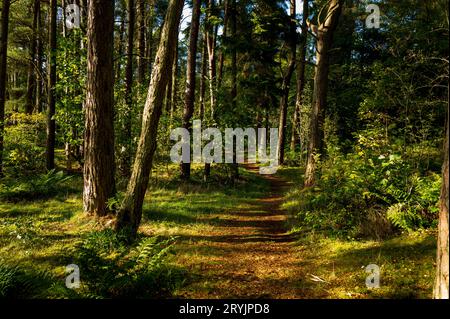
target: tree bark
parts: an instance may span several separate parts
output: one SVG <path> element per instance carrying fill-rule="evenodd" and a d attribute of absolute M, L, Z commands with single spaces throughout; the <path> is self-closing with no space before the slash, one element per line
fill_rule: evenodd
<path fill-rule="evenodd" d="M 291 142 L 290 147 L 291 151 L 295 151 L 296 146 L 298 141 L 300 144 L 300 122 L 303 93 L 305 85 L 305 78 L 306 56 L 307 39 L 308 37 L 307 21 L 309 13 L 309 5 L 308 0 L 303 0 L 303 13 L 302 26 L 301 28 L 302 32 L 300 46 L 300 56 L 297 63 L 296 78 L 296 90 L 297 88 L 296 97 L 296 101 L 293 120 L 292 123 L 291 138 Z"/>
<path fill-rule="evenodd" d="M 107 201 L 115 194 L 114 163 L 114 79 L 113 56 L 114 40 L 113 36 L 114 26 L 114 1 L 90 0 L 88 7 L 88 47 L 87 94 L 86 99 L 84 153 L 85 157 L 84 172 L 84 184 L 83 203 L 85 212 L 99 217 L 108 214 Z"/>
<path fill-rule="evenodd" d="M 278 147 L 277 147 L 279 163 L 281 166 L 284 162 L 284 156 L 285 150 L 284 150 L 286 138 L 286 134 L 288 102 L 291 78 L 295 68 L 296 50 L 296 24 L 295 19 L 296 9 L 295 0 L 290 0 L 290 19 L 289 23 L 290 29 L 288 39 L 290 50 L 290 54 L 288 67 L 282 81 L 282 95 L 280 103 L 279 118 L 279 134 Z"/>
<path fill-rule="evenodd" d="M 161 113 L 166 88 L 172 65 L 173 52 L 178 34 L 177 34 L 184 2 L 184 0 L 170 0 L 167 11 L 164 26 L 162 30 L 161 38 L 149 87 L 147 98 L 144 109 L 141 132 L 132 172 L 132 173 L 122 205 L 117 217 L 116 224 L 116 230 L 129 229 L 131 237 L 135 236 L 141 221 L 143 201 L 149 180 L 149 176 L 151 171 L 153 158 L 156 148 L 158 126 Z"/>
<path fill-rule="evenodd" d="M 5 113 L 6 93 L 6 86 L 7 64 L 7 52 L 8 42 L 9 24 L 10 0 L 3 0 L 2 13 L 1 17 L 2 19 L 1 23 L 0 38 L 0 177 L 3 176 L 3 170 L 4 130 Z"/>
<path fill-rule="evenodd" d="M 317 27 L 316 62 L 316 68 L 314 82 L 314 88 L 313 105 L 311 114 L 310 135 L 308 147 L 308 152 L 304 186 L 307 187 L 313 186 L 315 182 L 316 167 L 317 165 L 316 161 L 321 152 L 323 136 L 323 116 L 326 106 L 328 82 L 329 62 L 329 51 L 332 45 L 333 33 L 336 28 L 337 24 L 343 4 L 343 0 L 330 0 L 325 21 Z"/>
<path fill-rule="evenodd" d="M 189 130 L 192 129 L 191 121 L 194 111 L 194 106 L 196 83 L 196 66 L 197 46 L 199 30 L 199 25 L 201 9 L 201 5 L 200 0 L 193 0 L 193 4 L 191 26 L 189 42 L 189 48 L 187 64 L 186 86 L 184 106 L 183 123 L 183 127 Z M 187 181 L 190 177 L 191 163 L 181 163 L 181 178 Z"/>
<path fill-rule="evenodd" d="M 56 124 L 54 119 L 55 111 L 55 105 L 56 101 L 55 96 L 56 74 L 56 56 L 57 44 L 56 40 L 57 36 L 57 0 L 50 0 L 50 15 L 49 38 L 49 59 L 48 71 L 47 104 L 47 130 L 46 153 L 46 162 L 47 170 L 51 170 L 55 168 L 55 160 L 54 162 L 55 154 L 56 130 Z"/>
<path fill-rule="evenodd" d="M 442 184 L 440 198 L 440 208 L 438 232 L 436 270 L 436 275 L 434 287 L 433 296 L 436 299 L 449 299 L 449 209 L 448 211 L 449 205 L 449 130 L 448 117 L 447 119 L 447 125 L 444 150 L 444 161 L 442 171 Z"/>

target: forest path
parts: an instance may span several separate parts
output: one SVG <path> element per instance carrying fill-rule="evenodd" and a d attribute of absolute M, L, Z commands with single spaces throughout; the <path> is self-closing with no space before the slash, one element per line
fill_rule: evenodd
<path fill-rule="evenodd" d="M 189 285 L 180 291 L 177 297 L 186 298 L 300 298 L 303 294 L 301 288 L 301 277 L 300 260 L 294 244 L 295 238 L 287 232 L 286 226 L 287 214 L 280 207 L 283 200 L 283 193 L 288 190 L 289 183 L 277 176 L 271 175 L 264 176 L 270 184 L 270 191 L 266 196 L 252 201 L 251 209 L 231 211 L 221 216 L 223 223 L 200 238 L 189 241 L 189 249 L 202 253 L 202 258 L 190 267 L 193 272 L 193 280 Z M 258 175 L 259 168 L 255 165 L 246 164 L 246 169 Z"/>

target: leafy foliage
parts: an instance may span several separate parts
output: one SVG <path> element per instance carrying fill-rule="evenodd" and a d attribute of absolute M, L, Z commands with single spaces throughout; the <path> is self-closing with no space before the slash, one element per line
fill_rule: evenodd
<path fill-rule="evenodd" d="M 62 186 L 71 179 L 71 176 L 67 176 L 61 171 L 52 170 L 47 173 L 39 175 L 33 178 L 27 179 L 20 182 L 15 181 L 8 184 L 0 184 L 0 200 L 15 202 L 26 200 L 33 200 L 51 197 L 61 192 Z"/>
<path fill-rule="evenodd" d="M 182 271 L 168 265 L 166 260 L 175 239 L 164 239 L 157 237 L 152 237 L 140 240 L 137 245 L 131 248 L 126 245 L 127 237 L 124 233 L 117 234 L 111 230 L 90 233 L 76 246 L 74 263 L 79 264 L 83 286 L 83 293 L 92 296 L 111 298 L 128 297 L 136 297 L 141 298 L 168 295 L 185 281 Z"/>

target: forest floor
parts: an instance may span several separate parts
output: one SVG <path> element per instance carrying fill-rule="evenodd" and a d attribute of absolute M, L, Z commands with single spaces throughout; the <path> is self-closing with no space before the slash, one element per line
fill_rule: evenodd
<path fill-rule="evenodd" d="M 287 228 L 287 216 L 285 211 L 280 208 L 283 201 L 283 196 L 289 186 L 288 182 L 277 176 L 268 175 L 264 178 L 269 182 L 269 192 L 262 197 L 252 201 L 250 207 L 234 209 L 223 216 L 211 214 L 210 219 L 221 218 L 223 223 L 201 236 L 188 236 L 185 243 L 179 249 L 184 251 L 187 249 L 199 252 L 204 251 L 208 257 L 201 261 L 185 259 L 184 264 L 193 270 L 192 275 L 198 279 L 178 292 L 178 297 L 189 298 L 295 298 L 302 297 L 302 290 L 298 288 L 301 280 L 301 270 L 295 246 L 295 238 Z M 245 166 L 250 172 L 255 173 L 259 168 L 253 165 Z"/>
<path fill-rule="evenodd" d="M 174 239 L 173 254 L 168 257 L 168 263 L 177 269 L 183 269 L 186 279 L 171 295 L 176 298 L 430 298 L 432 290 L 436 241 L 435 229 L 401 234 L 383 241 L 364 239 L 344 239 L 313 231 L 305 232 L 294 231 L 298 220 L 282 209 L 289 202 L 288 193 L 300 185 L 301 168 L 280 168 L 277 174 L 269 176 L 259 175 L 255 165 L 240 169 L 241 177 L 235 186 L 224 183 L 225 167 L 214 167 L 210 183 L 204 184 L 201 180 L 202 167 L 194 167 L 192 183 L 180 183 L 176 174 L 178 167 L 160 167 L 155 169 L 144 205 L 140 233 L 144 236 L 157 236 Z M 18 202 L 0 202 L 0 263 L 16 264 L 34 271 L 48 270 L 63 282 L 65 275 L 65 267 L 70 261 L 74 245 L 88 233 L 100 230 L 101 226 L 92 218 L 83 214 L 81 198 L 82 180 L 79 174 L 57 188 L 57 193 L 45 198 L 22 200 Z M 381 268 L 381 284 L 379 289 L 367 289 L 365 283 L 365 265 L 376 264 Z"/>

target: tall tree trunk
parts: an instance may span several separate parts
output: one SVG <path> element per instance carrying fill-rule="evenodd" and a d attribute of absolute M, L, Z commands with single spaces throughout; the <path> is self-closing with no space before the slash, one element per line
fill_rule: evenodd
<path fill-rule="evenodd" d="M 137 6 L 138 10 L 138 50 L 137 67 L 138 69 L 137 80 L 140 85 L 144 83 L 147 70 L 146 47 L 146 15 L 145 6 L 146 8 L 145 0 L 137 0 L 138 2 Z"/>
<path fill-rule="evenodd" d="M 55 105 L 56 101 L 55 96 L 56 74 L 57 34 L 57 0 L 50 0 L 50 16 L 49 39 L 49 55 L 48 76 L 47 99 L 47 132 L 46 155 L 46 162 L 47 170 L 51 170 L 55 168 L 55 156 L 56 124 L 54 119 L 55 111 Z"/>
<path fill-rule="evenodd" d="M 133 52 L 134 44 L 135 22 L 135 0 L 128 0 L 127 6 L 128 24 L 127 54 L 125 74 L 125 104 L 126 114 L 124 114 L 124 118 L 122 130 L 123 132 L 120 159 L 119 170 L 123 176 L 129 177 L 130 175 L 131 157 L 132 129 L 133 95 L 132 97 L 133 77 Z"/>
<path fill-rule="evenodd" d="M 322 146 L 323 132 L 323 116 L 326 106 L 328 82 L 329 62 L 329 51 L 332 45 L 333 33 L 336 28 L 340 13 L 342 9 L 343 0 L 331 0 L 329 3 L 325 21 L 317 27 L 316 61 L 316 66 L 314 82 L 314 88 L 313 105 L 311 115 L 310 133 L 305 179 L 304 183 L 305 187 L 313 186 L 315 182 L 316 166 L 316 157 L 320 155 Z"/>
<path fill-rule="evenodd" d="M 295 20 L 296 9 L 295 0 L 290 0 L 290 19 L 289 24 L 290 28 L 289 32 L 288 39 L 290 50 L 289 63 L 286 72 L 283 77 L 282 86 L 282 95 L 280 103 L 279 116 L 279 137 L 277 151 L 278 149 L 278 155 L 279 163 L 282 164 L 284 163 L 284 152 L 286 137 L 286 133 L 288 102 L 291 78 L 295 68 L 296 50 L 296 24 Z"/>
<path fill-rule="evenodd" d="M 210 116 L 213 122 L 215 122 L 216 93 L 217 89 L 216 82 L 216 41 L 215 36 L 214 27 L 210 21 L 206 21 L 206 40 L 208 56 L 208 67 L 209 81 L 210 103 Z M 209 0 L 208 5 L 208 9 L 207 20 L 211 19 L 213 11 L 215 8 L 215 0 Z M 204 174 L 204 179 L 205 181 L 209 178 L 211 169 L 211 163 L 205 163 Z"/>
<path fill-rule="evenodd" d="M 214 121 L 215 117 L 216 92 L 217 87 L 216 86 L 216 41 L 214 31 L 214 27 L 210 21 L 207 21 L 207 44 L 209 64 L 209 81 L 210 99 L 210 103 L 211 117 Z M 208 15 L 208 19 L 210 19 L 212 15 L 212 12 L 215 8 L 215 0 L 209 0 L 208 11 L 209 11 Z"/>
<path fill-rule="evenodd" d="M 42 36 L 41 32 L 42 26 L 42 22 L 40 5 L 40 1 L 36 0 L 39 7 L 37 11 L 37 15 L 36 36 L 36 67 L 35 65 L 36 76 L 35 80 L 36 84 L 36 91 L 35 100 L 34 113 L 38 113 L 42 112 L 42 94 L 43 86 L 42 63 Z"/>
<path fill-rule="evenodd" d="M 449 209 L 449 133 L 449 129 L 448 116 L 447 118 L 447 125 L 445 141 L 444 154 L 445 155 L 442 171 L 442 184 L 440 198 L 440 209 L 439 218 L 438 237 L 437 246 L 436 275 L 433 294 L 433 297 L 437 299 L 449 299 Z"/>
<path fill-rule="evenodd" d="M 0 177 L 3 176 L 3 170 L 4 130 L 5 113 L 6 91 L 7 62 L 7 52 L 8 42 L 9 24 L 10 0 L 3 0 L 2 13 L 1 17 L 0 44 Z"/>
<path fill-rule="evenodd" d="M 189 47 L 187 64 L 186 85 L 184 105 L 183 123 L 183 127 L 191 131 L 191 121 L 194 111 L 194 106 L 196 82 L 196 65 L 197 47 L 201 6 L 200 0 L 193 0 L 193 4 L 191 26 L 189 42 Z M 190 178 L 191 163 L 181 163 L 181 178 L 187 180 Z"/>
<path fill-rule="evenodd" d="M 151 76 L 153 65 L 153 55 L 154 37 L 153 33 L 155 21 L 155 0 L 151 0 L 150 3 L 149 22 L 147 34 L 147 44 L 146 53 L 147 67 L 150 78 Z"/>
<path fill-rule="evenodd" d="M 231 91 L 232 111 L 237 113 L 237 50 L 236 46 L 237 40 L 237 11 L 236 0 L 228 0 L 231 1 L 231 37 L 233 40 L 233 46 L 231 52 Z M 232 174 L 232 178 L 233 184 L 239 177 L 239 164 L 237 163 L 236 152 L 236 147 L 233 147 L 233 155 Z"/>
<path fill-rule="evenodd" d="M 174 91 L 176 84 L 176 73 L 178 66 L 178 40 L 177 38 L 175 46 L 175 50 L 173 52 L 172 62 L 171 75 L 168 82 L 167 86 L 166 95 L 166 110 L 169 115 L 170 113 L 170 126 L 171 126 L 173 119 L 175 109 L 175 105 L 173 104 L 174 100 L 174 96 L 175 92 Z"/>
<path fill-rule="evenodd" d="M 172 80 L 171 82 L 172 86 L 170 98 L 171 100 L 171 113 L 173 117 L 175 111 L 177 107 L 177 103 L 176 98 L 178 94 L 178 80 L 179 60 L 179 54 L 178 50 L 179 44 L 178 38 L 177 38 L 174 55 L 174 57 L 172 69 Z"/>
<path fill-rule="evenodd" d="M 203 34 L 202 45 L 203 46 L 202 51 L 202 57 L 201 76 L 200 80 L 199 99 L 199 117 L 202 122 L 204 118 L 205 104 L 206 82 L 206 81 L 208 62 L 207 47 L 206 40 L 206 36 L 207 35 Z"/>
<path fill-rule="evenodd" d="M 108 213 L 107 200 L 115 194 L 114 163 L 114 77 L 113 58 L 114 40 L 113 36 L 114 26 L 114 1 L 90 0 L 88 7 L 88 29 L 87 33 L 88 43 L 87 93 L 85 111 L 85 124 L 84 153 L 85 157 L 84 172 L 84 184 L 83 203 L 85 212 L 97 216 L 103 216 Z"/>
<path fill-rule="evenodd" d="M 32 31 L 30 43 L 30 60 L 28 68 L 27 85 L 27 90 L 25 108 L 25 113 L 32 114 L 34 106 L 34 100 L 33 98 L 36 86 L 36 74 L 35 70 L 36 66 L 36 35 L 37 23 L 39 15 L 40 5 L 40 0 L 34 0 L 33 13 Z"/>
<path fill-rule="evenodd" d="M 300 56 L 297 63 L 296 76 L 296 101 L 293 120 L 292 122 L 291 137 L 291 141 L 290 148 L 292 152 L 294 152 L 298 141 L 300 143 L 300 121 L 303 93 L 305 85 L 305 75 L 306 59 L 307 37 L 308 30 L 307 27 L 307 21 L 309 13 L 309 5 L 308 0 L 303 0 L 303 13 L 302 25 L 301 30 L 302 30 L 300 46 Z"/>
<path fill-rule="evenodd" d="M 116 230 L 127 228 L 133 238 L 136 234 L 142 217 L 142 207 L 145 194 L 148 185 L 154 154 L 156 149 L 158 126 L 161 113 L 166 88 L 172 65 L 173 50 L 178 36 L 178 28 L 180 21 L 184 0 L 171 0 L 168 7 L 153 70 L 143 114 L 141 133 L 133 167 L 132 173 L 122 205 L 117 217 Z"/>

